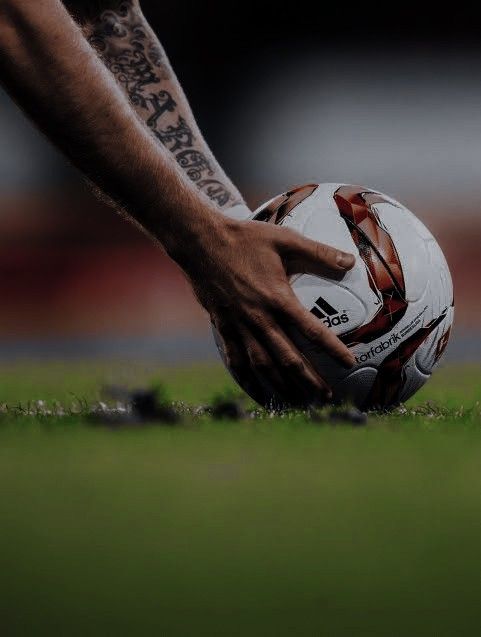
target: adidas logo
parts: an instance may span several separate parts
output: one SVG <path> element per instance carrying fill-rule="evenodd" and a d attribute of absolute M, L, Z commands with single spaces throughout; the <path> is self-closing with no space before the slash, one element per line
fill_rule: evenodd
<path fill-rule="evenodd" d="M 315 302 L 315 306 L 311 309 L 311 313 L 321 320 L 328 327 L 337 326 L 350 321 L 345 309 L 340 312 L 332 307 L 326 300 L 320 297 Z"/>

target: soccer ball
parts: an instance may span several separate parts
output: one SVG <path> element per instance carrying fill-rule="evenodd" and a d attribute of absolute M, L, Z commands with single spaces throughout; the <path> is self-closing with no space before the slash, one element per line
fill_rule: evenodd
<path fill-rule="evenodd" d="M 450 336 L 454 310 L 452 281 L 447 263 L 437 242 L 424 225 L 405 207 L 388 196 L 365 187 L 329 183 L 304 185 L 273 198 L 254 213 L 251 219 L 288 227 L 310 238 L 352 253 L 356 256 L 356 265 L 339 280 L 303 274 L 295 276 L 291 281 L 294 292 L 302 304 L 339 337 L 351 349 L 356 359 L 356 366 L 347 371 L 323 351 L 296 333 L 289 334 L 300 350 L 332 387 L 335 401 L 349 401 L 364 409 L 385 409 L 405 401 L 427 381 L 444 352 Z"/>

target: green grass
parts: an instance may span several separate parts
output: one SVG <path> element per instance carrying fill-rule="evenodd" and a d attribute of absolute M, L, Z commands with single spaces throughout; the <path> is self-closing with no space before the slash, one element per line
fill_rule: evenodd
<path fill-rule="evenodd" d="M 186 419 L 181 426 L 110 429 L 89 425 L 79 416 L 56 418 L 4 415 L 0 419 L 0 631 L 6 635 L 240 635 L 411 636 L 479 635 L 481 627 L 481 370 L 475 366 L 442 369 L 407 406 L 407 412 L 371 417 L 365 428 L 312 423 L 301 415 L 280 419 L 263 418 L 233 423 Z M 173 399 L 198 404 L 233 386 L 220 366 L 158 371 L 151 366 L 22 364 L 0 369 L 0 401 L 13 405 L 35 400 L 75 402 L 75 396 L 91 402 L 99 398 L 99 388 L 106 382 L 119 382 L 134 387 L 161 380 Z"/>

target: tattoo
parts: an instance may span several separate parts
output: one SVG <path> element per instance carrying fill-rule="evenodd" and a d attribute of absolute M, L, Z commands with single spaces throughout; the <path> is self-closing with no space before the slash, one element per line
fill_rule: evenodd
<path fill-rule="evenodd" d="M 149 32 L 140 12 L 132 0 L 121 0 L 116 8 L 104 11 L 94 20 L 88 24 L 88 41 L 94 47 L 105 64 L 126 92 L 130 100 L 155 136 L 174 156 L 176 160 L 193 182 L 221 207 L 229 203 L 236 203 L 235 198 L 223 184 L 214 178 L 215 173 L 209 160 L 197 147 L 203 143 L 197 139 L 193 131 L 184 118 L 178 112 L 178 106 L 171 94 L 161 83 L 172 79 L 163 50 L 155 39 Z M 177 112 L 177 118 L 172 124 L 172 115 Z"/>
<path fill-rule="evenodd" d="M 165 90 L 161 90 L 156 94 L 151 94 L 149 101 L 153 111 L 146 121 L 147 125 L 152 129 L 155 130 L 159 119 L 165 112 L 174 112 L 177 105 L 171 96 L 169 92 Z"/>
<path fill-rule="evenodd" d="M 155 71 L 161 64 L 162 55 L 159 46 L 154 43 L 147 47 L 147 54 L 145 47 L 148 37 L 144 26 L 134 10 L 131 2 L 124 1 L 120 3 L 117 11 L 112 10 L 104 11 L 92 26 L 92 32 L 88 39 L 89 43 L 96 49 L 107 67 L 114 75 L 119 83 L 123 86 L 134 105 L 147 109 L 149 105 L 148 101 L 143 94 L 144 87 L 153 84 L 157 84 L 168 76 L 164 73 L 160 73 Z M 154 60 L 149 58 L 152 53 Z"/>
<path fill-rule="evenodd" d="M 177 125 L 171 125 L 164 129 L 154 131 L 154 133 L 159 140 L 173 153 L 181 149 L 191 147 L 193 144 L 193 135 L 192 131 L 184 119 L 179 115 Z"/>
<path fill-rule="evenodd" d="M 148 104 L 143 95 L 143 87 L 156 82 L 156 77 L 147 59 L 142 51 L 136 49 L 126 51 L 112 59 L 106 62 L 106 66 L 116 77 L 118 81 L 124 88 L 133 104 L 141 106 L 143 108 L 148 108 Z"/>
<path fill-rule="evenodd" d="M 113 37 L 124 38 L 128 36 L 128 29 L 125 23 L 122 22 L 122 18 L 128 17 L 132 4 L 131 2 L 122 2 L 116 10 L 108 10 L 103 12 L 95 21 L 92 26 L 92 33 L 88 38 L 90 43 L 99 51 L 105 51 L 107 48 L 106 38 Z"/>
<path fill-rule="evenodd" d="M 160 46 L 153 41 L 149 46 L 148 53 L 149 51 L 149 56 L 152 62 L 156 68 L 161 68 L 163 64 L 163 59 L 164 57 L 163 52 Z"/>
<path fill-rule="evenodd" d="M 199 181 L 204 173 L 208 175 L 213 175 L 214 173 L 208 161 L 202 153 L 196 150 L 190 149 L 178 153 L 176 157 L 178 163 L 187 173 L 191 180 L 195 182 Z"/>
<path fill-rule="evenodd" d="M 228 203 L 231 198 L 231 195 L 224 185 L 220 182 L 216 180 L 212 179 L 208 179 L 197 182 L 199 188 L 203 189 L 209 198 L 217 203 L 221 207 Z M 241 203 L 240 201 L 235 203 Z"/>

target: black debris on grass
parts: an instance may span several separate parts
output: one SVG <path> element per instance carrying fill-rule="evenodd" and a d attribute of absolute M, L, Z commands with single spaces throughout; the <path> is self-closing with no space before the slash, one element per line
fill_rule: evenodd
<path fill-rule="evenodd" d="M 246 406 L 246 396 L 232 389 L 228 389 L 214 396 L 210 402 L 210 406 L 204 408 L 204 413 L 208 414 L 215 420 L 230 420 L 232 421 L 243 420 L 249 417 L 250 413 Z"/>
<path fill-rule="evenodd" d="M 214 404 L 210 411 L 212 417 L 216 420 L 241 420 L 248 417 L 248 413 L 240 400 L 221 400 Z"/>
<path fill-rule="evenodd" d="M 166 398 L 163 389 L 159 392 L 157 388 L 153 389 L 140 389 L 131 391 L 119 386 L 104 387 L 102 394 L 117 399 L 117 405 L 113 408 L 102 402 L 98 404 L 96 408 L 89 413 L 88 420 L 94 424 L 114 427 L 131 426 L 143 426 L 147 424 L 175 425 L 182 419 L 179 412 Z"/>
<path fill-rule="evenodd" d="M 126 426 L 131 426 L 135 427 L 143 424 L 136 415 L 126 408 L 121 409 L 115 408 L 111 408 L 107 409 L 97 409 L 88 414 L 87 419 L 91 424 L 111 427 L 114 428 L 118 428 Z"/>
<path fill-rule="evenodd" d="M 180 416 L 178 412 L 172 405 L 165 403 L 159 401 L 157 392 L 154 390 L 138 390 L 132 393 L 131 398 L 132 412 L 138 416 L 141 421 L 154 422 L 161 422 L 165 424 L 175 424 L 179 422 Z"/>
<path fill-rule="evenodd" d="M 367 414 L 361 411 L 354 407 L 342 409 L 335 409 L 330 412 L 328 417 L 330 422 L 333 424 L 346 424 L 354 426 L 362 426 L 367 424 Z"/>
<path fill-rule="evenodd" d="M 130 390 L 121 386 L 107 386 L 100 391 L 105 400 L 92 405 L 77 397 L 70 407 L 66 407 L 55 401 L 48 405 L 43 401 L 10 407 L 4 405 L 0 407 L 0 415 L 30 415 L 34 417 L 55 416 L 81 416 L 92 424 L 114 428 L 120 428 L 125 426 L 140 427 L 147 425 L 173 426 L 181 422 L 187 424 L 192 421 L 201 421 L 205 418 L 211 418 L 216 421 L 231 421 L 262 420 L 278 418 L 289 420 L 303 418 L 317 425 L 345 425 L 357 427 L 367 424 L 367 414 L 351 406 L 312 407 L 302 410 L 253 407 L 247 407 L 248 403 L 246 397 L 230 391 L 219 394 L 212 399 L 210 404 L 193 406 L 180 402 L 170 402 L 163 386 L 146 389 Z M 428 403 L 417 408 L 417 412 L 430 416 L 435 410 L 434 406 Z M 404 414 L 407 410 L 400 406 L 395 413 Z M 408 414 L 413 415 L 415 410 L 410 410 Z"/>

